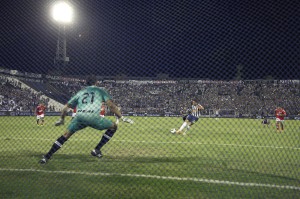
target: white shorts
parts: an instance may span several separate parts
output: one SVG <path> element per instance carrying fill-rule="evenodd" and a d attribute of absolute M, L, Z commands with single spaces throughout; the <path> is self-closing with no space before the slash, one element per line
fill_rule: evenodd
<path fill-rule="evenodd" d="M 76 115 L 76 113 L 72 113 L 72 117 L 75 117 Z"/>
<path fill-rule="evenodd" d="M 282 122 L 285 121 L 278 118 L 276 118 L 276 122 Z"/>
<path fill-rule="evenodd" d="M 43 119 L 44 118 L 44 114 L 40 114 L 42 115 L 37 115 L 37 117 L 35 118 L 39 119 Z"/>

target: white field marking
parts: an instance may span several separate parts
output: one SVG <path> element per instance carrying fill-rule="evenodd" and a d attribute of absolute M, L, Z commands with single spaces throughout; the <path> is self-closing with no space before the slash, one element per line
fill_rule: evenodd
<path fill-rule="evenodd" d="M 65 171 L 52 171 L 33 169 L 18 169 L 0 168 L 0 171 L 22 172 L 30 172 L 45 173 L 54 174 L 52 173 L 61 174 L 72 174 L 77 175 L 98 176 L 115 176 L 130 177 L 149 178 L 167 180 L 187 181 L 205 183 L 211 184 L 232 185 L 248 187 L 264 187 L 282 189 L 300 190 L 300 187 L 296 186 L 284 185 L 266 184 L 256 183 L 234 182 L 221 180 L 206 179 L 198 178 L 190 178 L 182 177 L 164 176 L 150 175 L 138 174 L 133 174 L 111 173 L 91 172 L 87 172 Z"/>
<path fill-rule="evenodd" d="M 261 148 L 266 148 L 281 149 L 285 149 L 300 150 L 300 148 L 296 147 L 289 147 L 275 146 L 271 146 L 265 145 L 267 146 L 251 145 L 245 145 L 233 144 L 211 143 L 193 142 L 163 142 L 145 141 L 139 141 L 123 140 L 119 140 L 113 139 L 110 141 L 115 142 L 122 142 L 137 143 L 141 143 L 160 144 L 182 144 L 201 145 L 206 145 L 223 146 L 242 147 Z M 0 140 L 6 139 L 17 140 L 49 140 L 54 142 L 55 141 L 54 139 L 36 138 L 16 138 L 0 137 Z M 81 140 L 86 141 L 91 139 L 75 139 L 69 138 L 72 140 Z"/>
<path fill-rule="evenodd" d="M 283 149 L 287 149 L 300 150 L 300 148 L 294 147 L 288 147 L 272 146 L 268 146 L 250 145 L 246 145 L 230 144 L 226 144 L 210 143 L 192 142 L 162 142 L 144 141 L 139 141 L 121 140 L 114 140 L 112 141 L 119 142 L 124 142 L 141 143 L 147 143 L 164 144 L 186 144 L 203 145 L 208 145 L 225 146 L 242 147 L 262 148 L 268 148 Z"/>

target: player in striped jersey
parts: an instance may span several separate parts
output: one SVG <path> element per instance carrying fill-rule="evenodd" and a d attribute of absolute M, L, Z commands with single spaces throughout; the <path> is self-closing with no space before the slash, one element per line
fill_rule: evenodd
<path fill-rule="evenodd" d="M 186 135 L 187 132 L 193 124 L 197 122 L 199 118 L 200 114 L 200 110 L 203 110 L 204 108 L 203 106 L 199 104 L 195 101 L 194 100 L 191 102 L 192 108 L 188 113 L 187 115 L 183 117 L 184 121 L 181 127 L 175 132 L 173 133 L 180 134 Z M 186 127 L 186 129 L 183 133 L 183 131 Z"/>

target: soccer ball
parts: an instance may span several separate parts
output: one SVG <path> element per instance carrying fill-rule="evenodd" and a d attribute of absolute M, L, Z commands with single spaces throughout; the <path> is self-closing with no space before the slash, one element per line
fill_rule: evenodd
<path fill-rule="evenodd" d="M 176 129 L 171 129 L 170 131 L 173 135 L 176 131 Z"/>

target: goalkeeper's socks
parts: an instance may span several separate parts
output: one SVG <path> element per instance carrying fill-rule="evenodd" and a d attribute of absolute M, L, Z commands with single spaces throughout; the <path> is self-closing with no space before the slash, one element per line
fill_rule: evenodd
<path fill-rule="evenodd" d="M 62 147 L 62 145 L 68 140 L 63 136 L 62 136 L 56 140 L 49 151 L 45 156 L 47 159 L 50 159 L 53 154 Z"/>
<path fill-rule="evenodd" d="M 109 129 L 103 134 L 103 135 L 99 143 L 96 147 L 95 149 L 98 150 L 100 150 L 112 137 L 116 131 L 116 129 L 113 130 Z"/>

